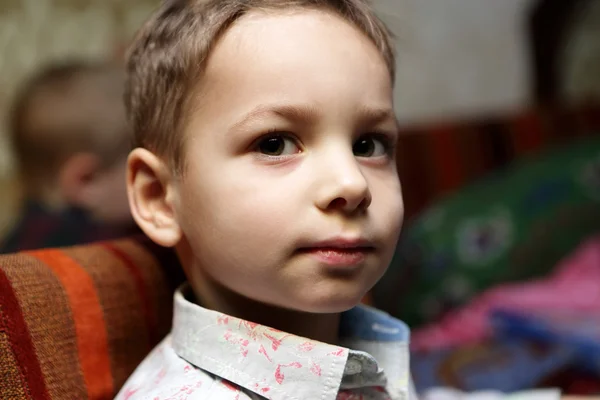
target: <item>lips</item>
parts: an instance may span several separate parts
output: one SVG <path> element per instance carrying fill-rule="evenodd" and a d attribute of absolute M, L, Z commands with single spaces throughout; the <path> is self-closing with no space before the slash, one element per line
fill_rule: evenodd
<path fill-rule="evenodd" d="M 364 262 L 367 256 L 375 250 L 374 246 L 368 241 L 360 239 L 334 239 L 316 243 L 306 247 L 301 248 L 299 252 L 307 255 L 328 266 L 341 268 L 346 267 L 355 267 Z"/>

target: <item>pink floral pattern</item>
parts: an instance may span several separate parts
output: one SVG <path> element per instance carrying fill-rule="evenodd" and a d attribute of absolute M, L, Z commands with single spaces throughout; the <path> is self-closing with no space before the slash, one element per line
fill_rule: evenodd
<path fill-rule="evenodd" d="M 399 360 L 408 360 L 407 342 L 370 342 L 358 339 L 355 346 L 348 342 L 355 350 L 313 341 L 250 322 L 204 309 L 191 303 L 178 291 L 175 297 L 175 315 L 173 331 L 146 359 L 136 370 L 117 396 L 118 400 L 150 399 L 155 400 L 214 399 L 222 400 L 271 399 L 373 400 L 406 399 L 408 380 L 408 365 L 391 365 Z M 381 349 L 377 355 L 361 351 L 361 343 L 371 343 L 373 349 Z M 381 367 L 386 368 L 389 363 L 391 375 L 381 374 Z M 348 363 L 352 364 L 353 368 L 347 368 Z"/>

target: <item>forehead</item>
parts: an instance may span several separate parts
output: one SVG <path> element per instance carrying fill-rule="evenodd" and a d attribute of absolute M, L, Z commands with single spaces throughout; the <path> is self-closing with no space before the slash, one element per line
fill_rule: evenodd
<path fill-rule="evenodd" d="M 218 92 L 218 99 L 205 97 L 204 106 L 215 106 L 221 101 L 227 101 L 230 109 L 235 109 L 237 103 L 266 103 L 283 100 L 290 101 L 300 98 L 317 105 L 333 104 L 343 97 L 361 102 L 374 103 L 378 106 L 388 106 L 392 97 L 392 84 L 385 60 L 371 40 L 356 27 L 336 14 L 321 10 L 309 9 L 283 11 L 254 11 L 239 19 L 219 40 L 207 63 L 200 91 L 205 93 Z"/>
<path fill-rule="evenodd" d="M 370 38 L 349 21 L 335 13 L 324 9 L 306 8 L 295 8 L 297 9 L 253 11 L 245 15 L 235 22 L 226 32 L 218 43 L 214 52 L 231 58 L 247 55 L 248 50 L 256 55 L 272 56 L 271 63 L 291 57 L 296 63 L 308 56 L 327 55 L 335 56 L 342 54 L 348 58 L 365 56 L 376 66 L 386 65 L 382 56 Z M 316 59 L 306 60 L 313 64 Z M 219 59 L 219 55 L 213 54 L 214 58 Z M 325 62 L 329 56 L 320 60 Z M 255 57 L 254 62 L 260 61 Z M 297 66 L 304 66 L 303 62 Z"/>

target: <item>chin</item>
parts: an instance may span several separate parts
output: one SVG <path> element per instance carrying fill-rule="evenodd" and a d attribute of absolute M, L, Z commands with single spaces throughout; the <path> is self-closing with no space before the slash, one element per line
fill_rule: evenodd
<path fill-rule="evenodd" d="M 288 300 L 294 303 L 297 310 L 310 313 L 338 313 L 347 311 L 360 304 L 373 285 L 371 283 L 374 277 L 367 277 L 363 276 L 354 277 L 353 279 L 324 279 L 310 285 L 302 285 L 300 290 L 289 296 Z"/>
<path fill-rule="evenodd" d="M 338 293 L 340 292 L 327 295 L 314 296 L 314 292 L 312 298 L 308 299 L 302 299 L 305 301 L 299 302 L 303 306 L 300 311 L 317 314 L 338 313 L 348 311 L 359 304 L 364 296 L 364 293 Z"/>

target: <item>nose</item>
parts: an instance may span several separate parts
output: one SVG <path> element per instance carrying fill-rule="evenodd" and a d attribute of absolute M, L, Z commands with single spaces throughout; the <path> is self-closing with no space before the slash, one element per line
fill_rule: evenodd
<path fill-rule="evenodd" d="M 323 166 L 320 174 L 320 189 L 317 193 L 316 202 L 316 206 L 323 211 L 331 211 L 336 210 L 341 211 L 347 214 L 354 214 L 363 212 L 371 205 L 372 197 L 368 182 L 363 173 L 354 155 L 350 154 L 350 156 L 345 158 L 339 157 Z"/>

